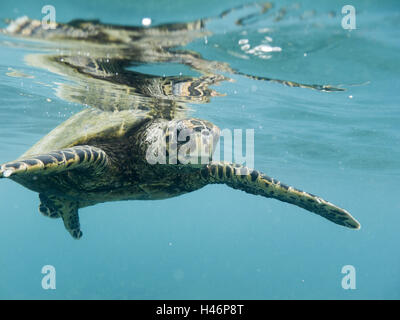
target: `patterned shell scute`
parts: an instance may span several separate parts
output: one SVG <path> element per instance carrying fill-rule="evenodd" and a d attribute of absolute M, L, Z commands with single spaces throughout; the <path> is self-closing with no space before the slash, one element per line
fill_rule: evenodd
<path fill-rule="evenodd" d="M 95 108 L 88 108 L 76 114 L 57 127 L 27 151 L 21 158 L 25 158 L 34 155 L 47 153 L 55 150 L 59 150 L 77 145 L 83 145 L 92 138 L 112 139 L 122 137 L 130 130 L 141 124 L 151 118 L 146 111 L 136 110 L 125 110 L 112 112 L 102 111 Z"/>

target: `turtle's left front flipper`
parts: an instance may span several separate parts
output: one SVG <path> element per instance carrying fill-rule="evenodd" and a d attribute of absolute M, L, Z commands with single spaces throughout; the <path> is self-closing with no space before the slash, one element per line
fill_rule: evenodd
<path fill-rule="evenodd" d="M 101 172 L 106 167 L 108 160 L 106 153 L 101 149 L 91 146 L 78 146 L 53 152 L 47 154 L 35 155 L 29 158 L 21 159 L 6 163 L 0 166 L 0 178 L 12 178 L 13 176 L 39 174 L 54 174 L 69 170 L 80 168 L 90 168 L 97 172 Z"/>
<path fill-rule="evenodd" d="M 39 196 L 41 201 L 39 208 L 40 212 L 44 215 L 53 218 L 61 217 L 68 232 L 76 239 L 81 238 L 82 234 L 80 227 L 78 211 L 79 207 L 79 202 L 69 198 L 65 197 L 58 191 L 57 195 L 53 194 L 56 191 L 46 185 L 46 188 L 37 190 L 36 186 L 40 181 L 39 177 L 55 175 L 68 171 L 68 170 L 81 169 L 89 170 L 92 174 L 99 174 L 103 173 L 109 161 L 105 152 L 97 147 L 83 145 L 85 146 L 78 146 L 48 153 L 48 154 L 35 155 L 0 165 L 0 178 L 9 178 L 26 186 L 35 191 L 41 192 Z"/>
<path fill-rule="evenodd" d="M 359 229 L 360 225 L 358 221 L 352 217 L 350 213 L 343 209 L 317 196 L 294 188 L 286 185 L 275 179 L 271 178 L 264 174 L 256 170 L 249 169 L 239 165 L 222 162 L 214 162 L 204 166 L 201 172 L 201 177 L 209 183 L 224 183 L 233 188 L 245 191 L 245 192 L 270 198 L 274 198 L 284 202 L 290 203 L 317 214 L 337 224 L 354 229 Z"/>

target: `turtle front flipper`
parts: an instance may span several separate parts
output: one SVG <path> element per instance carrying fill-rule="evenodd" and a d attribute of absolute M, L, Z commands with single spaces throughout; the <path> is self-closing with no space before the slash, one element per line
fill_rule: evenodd
<path fill-rule="evenodd" d="M 270 198 L 274 198 L 284 202 L 290 203 L 317 214 L 335 223 L 349 228 L 356 229 L 360 228 L 359 222 L 352 217 L 349 212 L 317 196 L 294 188 L 286 185 L 256 170 L 249 169 L 240 165 L 222 162 L 213 162 L 203 167 L 201 171 L 201 177 L 209 183 L 224 183 L 233 188 L 241 190 L 245 192 Z"/>
<path fill-rule="evenodd" d="M 40 194 L 39 197 L 41 201 L 39 208 L 39 210 L 42 214 L 52 218 L 56 218 L 60 217 L 63 219 L 64 225 L 67 230 L 72 236 L 75 239 L 80 239 L 82 236 L 82 232 L 80 229 L 80 225 L 78 211 L 79 207 L 78 202 L 63 198 L 57 196 Z"/>
<path fill-rule="evenodd" d="M 6 163 L 0 166 L 0 178 L 12 178 L 13 176 L 39 174 L 54 174 L 69 170 L 80 168 L 91 168 L 96 171 L 100 172 L 106 167 L 108 160 L 106 153 L 102 150 L 98 148 L 90 146 L 78 146 L 70 148 L 39 155 L 35 155 L 29 158 L 21 159 Z"/>

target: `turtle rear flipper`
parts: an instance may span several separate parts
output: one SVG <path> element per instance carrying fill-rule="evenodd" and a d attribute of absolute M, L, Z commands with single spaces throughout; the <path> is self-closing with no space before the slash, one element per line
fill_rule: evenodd
<path fill-rule="evenodd" d="M 106 166 L 108 162 L 107 156 L 105 152 L 98 148 L 90 146 L 78 146 L 61 150 L 48 153 L 49 154 L 36 155 L 26 159 L 18 159 L 18 160 L 6 163 L 0 166 L 0 178 L 11 178 L 16 175 L 45 174 L 54 174 L 69 170 L 80 168 L 90 168 L 97 172 L 101 172 Z"/>
<path fill-rule="evenodd" d="M 57 196 L 40 194 L 39 196 L 41 203 L 39 207 L 39 210 L 42 214 L 51 218 L 56 218 L 60 217 L 63 219 L 64 225 L 67 230 L 72 236 L 74 238 L 79 240 L 82 236 L 82 232 L 80 229 L 80 225 L 78 211 L 79 207 L 78 202 L 63 198 Z"/>
<path fill-rule="evenodd" d="M 61 201 L 59 200 L 61 199 L 56 196 L 50 195 L 39 194 L 39 198 L 41 202 L 39 206 L 39 212 L 43 215 L 50 218 L 54 219 L 59 218 L 61 217 L 60 210 L 59 211 L 60 205 L 57 203 Z"/>
<path fill-rule="evenodd" d="M 214 162 L 204 166 L 201 172 L 202 179 L 210 183 L 224 183 L 233 188 L 241 190 L 245 192 L 270 198 L 274 198 L 284 202 L 290 203 L 317 214 L 337 224 L 353 229 L 359 229 L 360 225 L 358 221 L 352 217 L 350 213 L 343 209 L 317 196 L 294 188 L 286 185 L 275 179 L 271 178 L 264 174 L 256 170 L 249 169 L 243 166 L 222 162 Z"/>

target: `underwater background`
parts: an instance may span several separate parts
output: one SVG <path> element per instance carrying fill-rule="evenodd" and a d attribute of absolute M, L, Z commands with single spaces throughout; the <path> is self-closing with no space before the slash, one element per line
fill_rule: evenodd
<path fill-rule="evenodd" d="M 341 227 L 293 205 L 244 193 L 221 185 L 211 185 L 192 193 L 166 200 L 105 203 L 82 209 L 80 217 L 84 237 L 77 242 L 65 231 L 61 221 L 44 218 L 38 211 L 38 195 L 7 179 L 0 180 L 0 299 L 400 299 L 400 256 L 398 252 L 400 216 L 399 180 L 400 176 L 400 125 L 399 92 L 400 2 L 386 1 L 278 1 L 270 13 L 252 19 L 243 25 L 235 25 L 235 16 L 212 20 L 206 27 L 214 34 L 194 41 L 185 47 L 198 52 L 205 58 L 229 63 L 233 68 L 248 74 L 312 84 L 328 84 L 345 88 L 342 92 L 325 92 L 254 80 L 238 75 L 229 75 L 235 82 L 223 82 L 214 88 L 225 96 L 212 98 L 210 103 L 190 105 L 193 116 L 210 120 L 221 128 L 255 130 L 255 168 L 290 185 L 318 195 L 348 210 L 363 226 L 357 231 Z M 10 38 L 0 34 L 0 163 L 16 159 L 32 145 L 82 107 L 58 98 L 55 93 L 56 84 L 68 80 L 47 71 L 27 66 L 23 57 L 35 50 L 9 44 Z M 4 19 L 27 15 L 31 18 L 42 19 L 42 6 L 50 4 L 56 8 L 57 22 L 67 22 L 73 19 L 99 19 L 103 22 L 127 25 L 141 25 L 143 17 L 150 17 L 153 24 L 190 21 L 207 17 L 216 17 L 223 11 L 249 1 L 155 1 L 35 1 L 9 0 L 1 2 L 0 27 L 6 26 Z M 139 71 L 155 74 L 194 73 L 186 67 L 146 65 Z M 356 7 L 356 30 L 342 29 L 342 7 L 348 4 Z M 41 283 L 45 264 L 56 267 L 56 290 L 43 290 Z M 352 265 L 356 271 L 356 289 L 344 290 L 342 267 Z M 254 47 L 266 43 L 281 49 L 262 56 L 244 52 L 243 43 Z M 31 77 L 11 77 L 6 74 L 15 69 Z"/>

